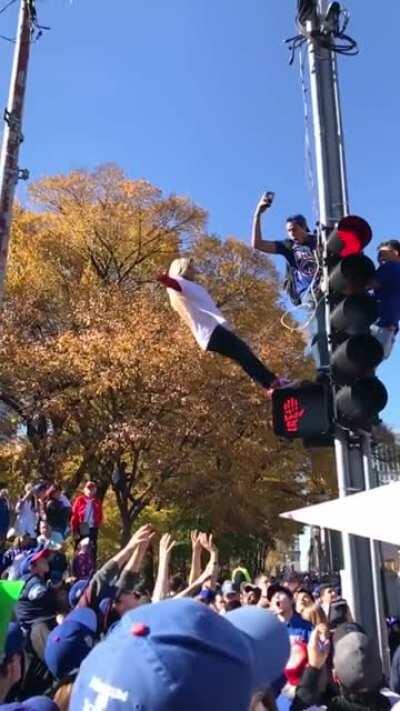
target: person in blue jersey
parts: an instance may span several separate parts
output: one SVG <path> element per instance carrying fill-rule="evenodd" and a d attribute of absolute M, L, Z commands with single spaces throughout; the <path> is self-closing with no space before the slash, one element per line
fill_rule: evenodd
<path fill-rule="evenodd" d="M 328 348 L 326 336 L 323 335 L 324 330 L 324 305 L 322 299 L 316 299 L 312 288 L 313 284 L 318 285 L 317 236 L 311 232 L 306 219 L 302 214 L 295 214 L 286 218 L 286 226 L 287 238 L 282 240 L 267 240 L 263 238 L 261 224 L 261 217 L 271 207 L 272 201 L 269 193 L 265 193 L 257 205 L 253 218 L 252 235 L 252 247 L 257 250 L 272 255 L 282 255 L 286 261 L 286 272 L 284 282 L 284 288 L 293 306 L 304 306 L 311 314 L 310 321 L 311 348 L 317 367 L 325 365 L 328 361 Z"/>
<path fill-rule="evenodd" d="M 286 626 L 291 644 L 298 642 L 308 643 L 312 631 L 312 627 L 311 623 L 302 618 L 295 610 L 293 596 L 289 589 L 280 585 L 271 585 L 268 594 L 270 601 L 270 608 Z"/>
<path fill-rule="evenodd" d="M 254 249 L 269 254 L 279 254 L 285 258 L 287 265 L 287 269 L 285 281 L 285 289 L 290 299 L 294 305 L 299 305 L 305 301 L 311 284 L 317 272 L 317 260 L 315 254 L 316 246 L 316 236 L 310 232 L 306 218 L 300 214 L 287 217 L 286 224 L 287 238 L 283 240 L 263 240 L 261 225 L 261 216 L 269 209 L 271 202 L 267 194 L 262 197 L 257 206 L 254 214 L 252 232 L 252 245 Z"/>
<path fill-rule="evenodd" d="M 381 243 L 378 248 L 378 257 L 379 267 L 376 273 L 373 286 L 374 293 L 378 301 L 379 315 L 377 322 L 371 328 L 371 333 L 381 344 L 384 351 L 384 358 L 387 359 L 391 353 L 399 330 L 400 312 L 400 240 L 391 239 Z"/>

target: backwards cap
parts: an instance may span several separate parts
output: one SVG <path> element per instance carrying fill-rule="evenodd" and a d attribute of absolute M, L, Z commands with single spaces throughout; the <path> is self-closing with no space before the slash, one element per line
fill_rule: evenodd
<path fill-rule="evenodd" d="M 82 664 L 71 698 L 70 711 L 79 711 L 96 703 L 99 698 L 107 698 L 107 711 L 153 711 L 188 711 L 188 703 L 192 711 L 209 711 L 213 709 L 220 711 L 247 711 L 254 686 L 252 650 L 244 635 L 229 622 L 205 606 L 189 599 L 174 599 L 140 607 L 125 614 L 113 632 L 102 642 L 96 646 Z"/>

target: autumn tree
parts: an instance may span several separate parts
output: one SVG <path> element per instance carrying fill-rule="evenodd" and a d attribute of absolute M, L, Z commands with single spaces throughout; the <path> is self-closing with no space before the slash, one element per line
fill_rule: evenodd
<path fill-rule="evenodd" d="M 144 507 L 177 507 L 182 517 L 200 520 L 218 532 L 231 531 L 249 535 L 256 530 L 269 541 L 285 526 L 278 518 L 279 511 L 301 504 L 313 489 L 320 487 L 322 472 L 313 472 L 308 455 L 301 448 L 277 441 L 271 430 L 269 406 L 260 390 L 235 365 L 212 354 L 203 354 L 168 306 L 165 292 L 154 282 L 154 275 L 180 252 L 190 250 L 196 260 L 201 277 L 229 319 L 275 372 L 300 377 L 310 375 L 310 364 L 304 357 L 304 343 L 299 334 L 282 329 L 278 277 L 269 260 L 232 237 L 222 242 L 206 232 L 206 213 L 186 198 L 165 195 L 147 182 L 129 180 L 117 167 L 108 165 L 93 172 L 80 171 L 41 180 L 30 188 L 39 210 L 15 209 L 6 300 L 1 319 L 0 346 L 1 399 L 13 416 L 14 430 L 0 445 L 0 477 L 20 486 L 24 480 L 44 476 L 59 479 L 71 494 L 87 476 L 96 479 L 102 496 L 112 488 L 121 520 L 121 536 L 124 541 Z"/>

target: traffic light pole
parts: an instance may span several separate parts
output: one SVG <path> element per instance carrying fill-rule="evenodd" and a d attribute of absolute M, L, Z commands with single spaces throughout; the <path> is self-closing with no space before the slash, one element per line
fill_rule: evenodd
<path fill-rule="evenodd" d="M 21 0 L 18 21 L 18 25 L 7 109 L 4 114 L 5 126 L 0 157 L 0 302 L 3 297 L 7 263 L 12 210 L 16 186 L 19 179 L 25 179 L 29 176 L 27 172 L 20 170 L 18 165 L 20 145 L 23 139 L 22 130 L 22 120 L 27 78 L 27 73 L 30 54 L 32 9 L 34 0 Z"/>
<path fill-rule="evenodd" d="M 328 0 L 315 0 L 317 11 L 307 23 L 310 83 L 317 175 L 319 214 L 323 254 L 326 258 L 326 237 L 341 218 L 349 213 L 349 202 L 336 54 L 332 49 L 322 47 L 311 35 L 321 30 L 321 25 L 328 12 Z M 386 661 L 386 641 L 381 622 L 384 618 L 380 591 L 375 544 L 359 538 L 342 534 L 344 563 L 343 589 L 356 620 L 361 622 L 371 635 L 380 641 L 382 659 Z M 335 436 L 335 451 L 339 496 L 344 496 L 366 488 L 370 485 L 369 434 L 354 435 L 337 425 Z M 325 331 L 319 337 L 329 337 L 330 322 L 328 299 L 326 303 Z M 327 295 L 328 274 L 325 267 L 321 284 L 323 294 Z M 323 370 L 329 370 L 329 361 L 321 364 Z"/>

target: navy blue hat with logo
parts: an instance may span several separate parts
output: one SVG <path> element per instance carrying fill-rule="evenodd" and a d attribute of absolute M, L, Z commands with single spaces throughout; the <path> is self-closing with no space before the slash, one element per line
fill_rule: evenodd
<path fill-rule="evenodd" d="M 247 711 L 254 688 L 253 653 L 250 644 L 243 634 L 224 618 L 207 607 L 189 599 L 172 599 L 140 607 L 125 614 L 118 625 L 104 641 L 97 645 L 83 662 L 74 686 L 69 710 L 76 711 L 95 706 L 101 698 L 108 711 L 154 711 L 189 711 L 209 711 L 214 708 L 220 711 Z"/>
<path fill-rule="evenodd" d="M 51 673 L 57 679 L 61 679 L 79 668 L 80 664 L 92 649 L 95 643 L 97 630 L 97 618 L 95 612 L 90 608 L 76 608 L 65 618 L 63 622 L 52 630 L 48 637 L 45 650 L 45 662 Z"/>

